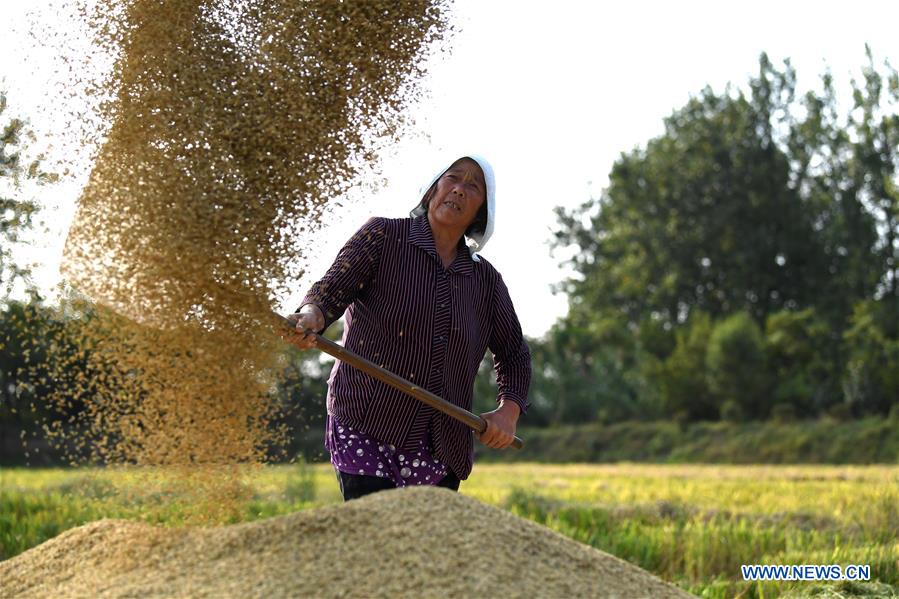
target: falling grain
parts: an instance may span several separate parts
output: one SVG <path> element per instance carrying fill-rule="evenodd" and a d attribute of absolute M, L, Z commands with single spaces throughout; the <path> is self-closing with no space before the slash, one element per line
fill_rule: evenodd
<path fill-rule="evenodd" d="M 272 334 L 270 312 L 277 299 L 289 295 L 299 278 L 299 258 L 327 203 L 341 196 L 361 176 L 376 170 L 378 150 L 402 134 L 408 105 L 417 99 L 427 53 L 449 33 L 446 0 L 129 0 L 104 0 L 80 7 L 79 15 L 94 37 L 93 46 L 116 58 L 111 72 L 96 80 L 70 81 L 70 86 L 100 98 L 94 115 L 97 152 L 65 245 L 63 274 L 84 302 L 67 301 L 66 329 L 56 346 L 65 347 L 40 366 L 60 383 L 49 399 L 63 411 L 76 412 L 71 423 L 57 423 L 47 431 L 78 460 L 87 455 L 98 462 L 172 466 L 189 472 L 199 466 L 218 468 L 262 462 L 289 432 L 272 424 L 278 412 L 271 393 L 282 365 L 284 343 Z"/>

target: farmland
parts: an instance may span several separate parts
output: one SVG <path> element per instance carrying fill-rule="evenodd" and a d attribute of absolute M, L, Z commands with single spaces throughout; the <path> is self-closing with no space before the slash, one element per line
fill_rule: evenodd
<path fill-rule="evenodd" d="M 709 597 L 772 597 L 788 592 L 804 596 L 820 592 L 893 596 L 899 583 L 899 466 L 757 466 L 613 464 L 609 465 L 527 464 L 480 464 L 461 488 L 462 493 L 542 524 L 566 536 L 626 559 L 697 595 Z M 122 517 L 178 526 L 190 518 L 188 503 L 170 499 L 160 503 L 165 509 L 120 499 L 132 473 L 98 469 L 3 469 L 0 478 L 0 557 L 9 558 L 67 529 L 103 517 Z M 247 497 L 234 512 L 219 518 L 223 522 L 248 521 L 339 502 L 339 490 L 329 465 L 270 466 L 247 473 L 242 482 Z M 740 565 L 751 564 L 871 564 L 872 583 L 746 583 L 740 578 Z"/>

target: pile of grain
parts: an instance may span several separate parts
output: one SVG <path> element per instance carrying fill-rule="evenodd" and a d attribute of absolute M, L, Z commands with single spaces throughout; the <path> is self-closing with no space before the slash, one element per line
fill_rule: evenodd
<path fill-rule="evenodd" d="M 53 349 L 51 359 L 34 370 L 55 385 L 46 393 L 72 421 L 57 421 L 48 433 L 62 438 L 76 460 L 88 453 L 99 461 L 189 468 L 260 462 L 287 432 L 271 425 L 277 411 L 272 392 L 283 355 L 283 342 L 271 333 L 271 307 L 295 289 L 299 275 L 297 258 L 326 205 L 375 166 L 377 151 L 403 132 L 404 115 L 417 90 L 430 47 L 447 33 L 446 0 L 100 0 L 86 4 L 80 14 L 95 36 L 94 45 L 116 58 L 112 70 L 97 81 L 70 81 L 71 86 L 105 98 L 99 105 L 102 139 L 66 243 L 63 270 L 68 282 L 92 304 L 68 303 L 68 320 L 58 339 L 38 342 Z"/>
<path fill-rule="evenodd" d="M 215 528 L 162 529 L 136 523 L 106 520 L 80 527 L 0 564 L 0 596 L 331 597 L 343 596 L 520 597 L 685 597 L 690 596 L 629 563 L 566 538 L 546 528 L 448 490 L 430 487 L 384 491 L 342 504 L 253 523 Z"/>

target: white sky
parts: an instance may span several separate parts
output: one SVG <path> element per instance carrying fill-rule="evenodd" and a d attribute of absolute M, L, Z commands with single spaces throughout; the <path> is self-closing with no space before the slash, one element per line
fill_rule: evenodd
<path fill-rule="evenodd" d="M 548 248 L 554 205 L 575 206 L 600 193 L 616 156 L 662 133 L 662 119 L 708 84 L 718 91 L 729 81 L 742 87 L 757 69 L 759 54 L 765 50 L 776 64 L 788 56 L 798 70 L 800 90 L 814 85 L 827 63 L 842 90 L 864 62 L 864 43 L 871 44 L 878 65 L 885 58 L 899 66 L 899 3 L 889 1 L 821 2 L 802 1 L 705 2 L 537 2 L 486 0 L 456 0 L 454 14 L 461 31 L 455 38 L 452 54 L 434 61 L 426 85 L 432 96 L 414 109 L 419 133 L 405 140 L 384 158 L 384 173 L 390 184 L 376 195 L 350 198 L 337 217 L 327 221 L 310 256 L 309 279 L 296 282 L 296 294 L 284 306 L 291 310 L 314 278 L 322 274 L 344 241 L 371 215 L 405 216 L 418 199 L 418 187 L 451 155 L 472 151 L 485 155 L 493 164 L 497 179 L 497 229 L 484 254 L 505 277 L 526 334 L 541 335 L 566 310 L 566 298 L 552 295 L 549 286 L 565 277 Z M 1 0 L 0 53 L 11 112 L 32 117 L 55 99 L 47 79 L 28 71 L 53 59 L 32 48 L 24 52 L 20 32 L 28 3 Z M 58 276 L 58 264 L 68 224 L 73 215 L 80 182 L 76 180 L 41 193 L 48 205 L 44 217 L 49 229 L 28 252 L 42 264 L 38 280 L 48 287 Z M 53 125 L 33 119 L 37 132 L 52 137 Z M 49 0 L 34 3 L 52 7 Z"/>

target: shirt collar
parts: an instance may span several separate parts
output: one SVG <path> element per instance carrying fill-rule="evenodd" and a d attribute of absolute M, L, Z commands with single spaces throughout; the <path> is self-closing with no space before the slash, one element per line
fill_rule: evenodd
<path fill-rule="evenodd" d="M 426 214 L 411 219 L 408 241 L 426 252 L 435 260 L 440 261 L 433 238 L 433 234 Z M 457 255 L 454 261 L 446 270 L 451 273 L 469 276 L 473 274 L 473 262 L 468 247 L 464 244 L 464 237 L 460 240 L 457 250 Z"/>

